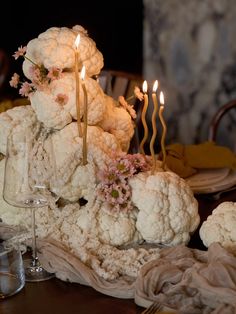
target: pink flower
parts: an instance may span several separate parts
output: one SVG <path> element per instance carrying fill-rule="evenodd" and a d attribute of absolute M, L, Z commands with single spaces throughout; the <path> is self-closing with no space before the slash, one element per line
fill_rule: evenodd
<path fill-rule="evenodd" d="M 49 70 L 48 75 L 47 73 L 47 78 L 51 80 L 51 81 L 59 79 L 62 77 L 62 70 L 58 68 L 54 67 L 51 67 Z"/>
<path fill-rule="evenodd" d="M 26 46 L 22 47 L 23 46 L 20 46 L 17 51 L 13 54 L 13 56 L 15 59 L 16 61 L 20 56 L 24 56 L 26 52 L 27 48 Z"/>
<path fill-rule="evenodd" d="M 139 87 L 135 86 L 134 91 L 134 93 L 135 97 L 141 101 L 143 100 L 144 96 L 142 92 L 141 92 Z"/>
<path fill-rule="evenodd" d="M 41 69 L 37 66 L 33 65 L 29 68 L 29 71 L 31 78 L 33 84 L 37 86 L 38 85 L 40 85 L 44 83 L 45 79 L 45 78 L 40 70 Z"/>
<path fill-rule="evenodd" d="M 67 104 L 68 100 L 68 96 L 65 94 L 58 93 L 55 99 L 55 100 L 58 104 L 63 106 Z"/>
<path fill-rule="evenodd" d="M 128 154 L 120 154 L 118 155 L 114 155 L 111 162 L 104 171 L 100 171 L 98 177 L 100 181 L 97 190 L 98 197 L 105 203 L 107 209 L 114 212 L 127 212 L 133 209 L 133 206 L 131 200 L 131 187 L 129 186 L 128 179 L 138 172 L 143 171 L 148 171 L 151 167 L 151 163 L 141 154 L 136 154 L 132 155 Z"/>
<path fill-rule="evenodd" d="M 18 87 L 19 81 L 20 76 L 16 73 L 14 73 L 14 74 L 9 82 L 10 86 L 16 88 Z"/>
<path fill-rule="evenodd" d="M 20 91 L 19 89 L 19 94 L 24 97 L 28 97 L 30 93 L 34 91 L 33 86 L 33 84 L 26 82 L 24 82 L 21 86 Z"/>
<path fill-rule="evenodd" d="M 128 104 L 128 103 L 123 96 L 119 96 L 118 101 L 119 99 L 119 102 L 127 111 L 133 119 L 135 119 L 137 115 L 136 116 L 136 112 L 133 108 L 133 105 Z"/>

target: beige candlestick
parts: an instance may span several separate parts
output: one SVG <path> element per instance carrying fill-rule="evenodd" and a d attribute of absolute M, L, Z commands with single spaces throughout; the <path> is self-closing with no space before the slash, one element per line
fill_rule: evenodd
<path fill-rule="evenodd" d="M 83 159 L 83 165 L 86 165 L 87 163 L 87 128 L 88 120 L 87 122 L 88 108 L 88 102 L 87 91 L 86 89 L 84 80 L 85 76 L 85 66 L 83 66 L 81 72 L 82 86 L 84 97 L 84 105 L 83 122 Z"/>
<path fill-rule="evenodd" d="M 158 87 L 158 83 L 157 79 L 154 83 L 153 87 L 153 91 L 152 95 L 153 103 L 154 107 L 152 117 L 152 126 L 153 132 L 150 143 L 150 150 L 153 164 L 151 173 L 154 174 L 156 167 L 156 157 L 154 147 L 155 142 L 157 133 L 156 121 L 156 117 L 158 109 L 158 104 L 157 100 L 156 93 Z"/>
<path fill-rule="evenodd" d="M 147 83 L 146 79 L 143 83 L 143 84 L 144 102 L 142 111 L 141 116 L 141 118 L 144 130 L 144 136 L 140 144 L 140 152 L 145 156 L 144 145 L 148 137 L 148 127 L 146 121 L 146 114 L 148 106 L 148 102 L 147 87 Z"/>
<path fill-rule="evenodd" d="M 78 48 L 80 41 L 80 35 L 79 33 L 75 41 L 75 47 L 76 45 L 75 54 L 75 73 L 76 91 L 76 106 L 77 118 L 78 132 L 80 137 L 82 137 L 82 133 L 80 117 L 80 86 L 79 69 L 79 52 Z"/>
<path fill-rule="evenodd" d="M 164 95 L 162 91 L 160 94 L 160 103 L 161 103 L 159 111 L 159 117 L 162 125 L 163 131 L 162 129 L 161 143 L 161 147 L 163 158 L 162 164 L 162 168 L 165 169 L 166 155 L 165 143 L 165 139 L 167 131 L 167 127 L 165 121 L 163 117 L 164 105 Z"/>

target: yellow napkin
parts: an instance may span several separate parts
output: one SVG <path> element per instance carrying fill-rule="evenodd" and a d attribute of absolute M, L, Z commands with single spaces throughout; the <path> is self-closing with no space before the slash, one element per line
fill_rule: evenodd
<path fill-rule="evenodd" d="M 184 178 L 188 177 L 197 172 L 197 169 L 218 168 L 225 168 L 236 169 L 236 156 L 229 148 L 217 145 L 213 142 L 206 142 L 196 145 L 185 145 L 178 143 L 167 146 L 166 149 L 167 156 L 166 159 L 166 163 L 169 168 L 180 176 Z"/>

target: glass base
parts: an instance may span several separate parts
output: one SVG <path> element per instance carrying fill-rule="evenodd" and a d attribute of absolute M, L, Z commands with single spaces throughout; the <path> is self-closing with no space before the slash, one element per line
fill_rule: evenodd
<path fill-rule="evenodd" d="M 47 272 L 40 264 L 38 260 L 39 259 L 27 259 L 25 260 L 24 261 L 25 279 L 26 282 L 38 282 L 48 280 L 56 276 L 52 273 Z"/>

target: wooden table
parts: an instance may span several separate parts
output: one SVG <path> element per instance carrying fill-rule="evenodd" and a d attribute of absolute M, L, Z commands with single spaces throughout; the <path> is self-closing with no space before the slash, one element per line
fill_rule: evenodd
<path fill-rule="evenodd" d="M 0 302 L 0 314 L 128 314 L 141 313 L 143 309 L 140 307 L 136 306 L 133 300 L 120 299 L 107 296 L 100 293 L 89 287 L 76 284 L 66 283 L 55 278 L 50 280 L 37 283 L 27 283 L 21 292 L 7 299 Z M 219 203 L 223 201 L 236 201 L 236 191 L 232 191 L 224 194 L 219 200 L 214 200 L 210 199 L 205 195 L 196 196 L 199 203 L 199 211 L 201 218 L 203 222 L 206 218 Z M 194 248 L 205 249 L 199 237 L 198 231 L 197 229 L 190 241 L 189 246 Z"/>

